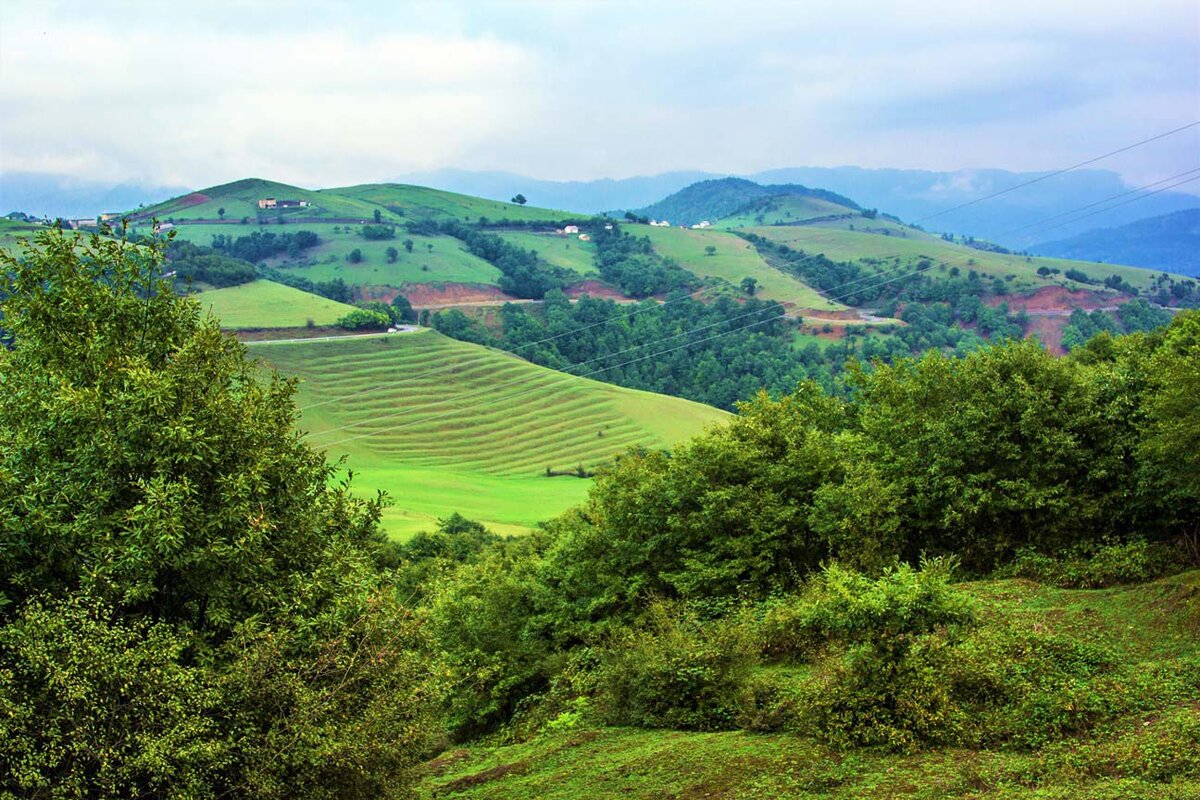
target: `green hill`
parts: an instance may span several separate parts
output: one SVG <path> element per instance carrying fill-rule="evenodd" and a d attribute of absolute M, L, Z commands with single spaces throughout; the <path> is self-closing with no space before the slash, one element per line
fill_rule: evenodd
<path fill-rule="evenodd" d="M 221 321 L 222 328 L 234 330 L 260 328 L 284 328 L 303 327 L 310 323 L 317 325 L 331 325 L 354 307 L 268 280 L 257 280 L 250 283 L 202 292 L 196 296 L 204 309 L 209 310 Z"/>
<path fill-rule="evenodd" d="M 273 221 L 281 217 L 289 221 L 317 217 L 357 218 L 366 221 L 372 220 L 376 205 L 340 195 L 336 190 L 310 190 L 277 182 L 254 178 L 249 178 L 196 191 L 136 211 L 131 214 L 136 220 L 147 220 L 153 217 L 163 220 L 173 219 L 178 223 L 195 220 L 220 220 L 220 209 L 225 209 L 224 219 L 232 224 L 246 217 L 253 221 L 261 217 Z M 287 200 L 303 201 L 309 205 L 292 208 L 260 208 L 258 202 L 273 197 L 277 202 Z M 227 231 L 217 228 L 213 233 Z"/>
<path fill-rule="evenodd" d="M 481 216 L 493 221 L 503 219 L 518 221 L 552 221 L 580 216 L 569 212 L 525 206 L 423 187 L 401 184 L 365 184 L 328 190 L 328 192 L 347 199 L 365 203 L 388 210 L 407 219 L 454 219 L 465 222 L 477 222 Z"/>
<path fill-rule="evenodd" d="M 835 193 L 794 184 L 769 185 L 764 186 L 742 178 L 725 178 L 698 182 L 636 212 L 655 219 L 665 219 L 675 224 L 691 225 L 706 220 L 712 222 L 738 213 L 773 198 L 798 197 L 824 201 L 828 209 L 838 208 L 845 212 L 856 212 L 860 208 L 854 201 Z"/>
<path fill-rule="evenodd" d="M 1010 291 L 1023 294 L 1045 286 L 1063 285 L 1071 289 L 1098 287 L 1065 278 L 1066 270 L 1079 270 L 1099 283 L 1116 274 L 1131 285 L 1141 289 L 1149 289 L 1157 273 L 1141 268 L 1001 253 L 978 249 L 885 220 L 860 218 L 813 225 L 751 227 L 743 230 L 812 254 L 821 253 L 834 260 L 857 262 L 869 268 L 892 275 L 916 269 L 922 260 L 927 259 L 935 265 L 928 274 L 933 277 L 948 274 L 955 269 L 964 274 L 973 270 L 985 276 L 1005 280 Z M 1037 270 L 1042 267 L 1059 272 L 1040 276 Z"/>
<path fill-rule="evenodd" d="M 583 499 L 590 481 L 572 477 L 545 477 L 545 470 L 595 469 L 632 445 L 664 448 L 698 432 L 706 423 L 726 417 L 724 412 L 689 401 L 613 386 L 539 367 L 511 355 L 426 332 L 295 343 L 253 343 L 250 352 L 285 374 L 302 378 L 298 404 L 305 409 L 300 426 L 312 432 L 309 441 L 334 456 L 349 455 L 357 489 L 367 493 L 385 489 L 397 502 L 384 518 L 389 532 L 402 537 L 432 526 L 435 519 L 457 511 L 504 531 L 519 531 L 554 516 Z"/>

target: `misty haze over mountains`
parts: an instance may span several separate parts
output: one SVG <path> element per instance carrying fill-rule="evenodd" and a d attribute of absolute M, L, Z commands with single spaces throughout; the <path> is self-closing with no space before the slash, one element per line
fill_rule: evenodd
<path fill-rule="evenodd" d="M 740 176 L 762 184 L 798 184 L 843 194 L 866 208 L 875 208 L 931 230 L 984 238 L 1019 250 L 1047 240 L 1061 240 L 1096 228 L 1118 226 L 1150 217 L 1200 207 L 1199 196 L 1179 191 L 1164 191 L 1094 215 L 1045 220 L 1131 190 L 1115 171 L 1079 169 L 978 204 L 943 214 L 946 210 L 1046 174 L 1013 172 L 997 169 L 972 169 L 949 172 L 899 169 L 873 169 L 846 166 L 781 168 Z M 532 205 L 581 213 L 599 213 L 646 207 L 693 183 L 730 175 L 701 171 L 678 171 L 649 176 L 583 181 L 548 181 L 505 172 L 443 169 L 390 177 L 391 181 L 420 185 L 504 201 L 521 192 Z M 0 213 L 20 211 L 40 216 L 87 217 L 104 211 L 127 210 L 200 188 L 126 183 L 117 186 L 38 173 L 11 172 L 0 175 Z"/>

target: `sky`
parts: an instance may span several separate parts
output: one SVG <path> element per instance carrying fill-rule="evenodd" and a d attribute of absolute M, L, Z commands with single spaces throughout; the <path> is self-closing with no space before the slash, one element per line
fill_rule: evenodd
<path fill-rule="evenodd" d="M 0 0 L 0 172 L 43 172 L 104 181 L 206 186 L 253 175 L 313 187 L 380 181 L 409 172 L 446 168 L 509 171 L 545 179 L 590 179 L 687 170 L 744 174 L 776 167 L 849 165 L 949 170 L 980 167 L 1048 171 L 1200 119 L 1200 4 L 1196 0 L 908 2 L 437 2 L 71 2 Z M 1200 127 L 1102 163 L 1136 185 L 1200 166 Z"/>

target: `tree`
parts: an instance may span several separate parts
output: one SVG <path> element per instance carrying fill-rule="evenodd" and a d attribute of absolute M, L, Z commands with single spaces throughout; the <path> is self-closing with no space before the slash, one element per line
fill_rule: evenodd
<path fill-rule="evenodd" d="M 356 264 L 361 263 L 364 259 L 361 249 L 355 248 L 348 253 L 346 258 L 349 263 Z"/>
<path fill-rule="evenodd" d="M 225 208 L 221 206 L 218 210 L 218 217 L 222 220 L 224 219 L 226 212 Z"/>
<path fill-rule="evenodd" d="M 386 254 L 388 263 L 396 263 L 398 256 L 398 250 L 394 246 L 390 246 L 385 250 Z"/>
<path fill-rule="evenodd" d="M 705 255 L 710 257 L 715 256 L 717 250 L 716 246 L 712 245 L 708 245 L 704 247 Z"/>
<path fill-rule="evenodd" d="M 381 223 L 382 219 L 381 210 L 375 209 L 373 213 L 373 218 L 375 223 Z"/>
<path fill-rule="evenodd" d="M 414 242 L 411 238 L 407 238 L 403 240 L 402 244 L 406 251 L 406 252 L 411 253 L 413 250 Z"/>
<path fill-rule="evenodd" d="M 417 321 L 417 315 L 415 310 L 407 298 L 403 295 L 396 295 L 392 301 L 392 305 L 399 313 L 400 321 L 412 323 Z"/>
<path fill-rule="evenodd" d="M 97 797 L 163 796 L 164 786 L 189 797 L 393 797 L 407 784 L 424 748 L 435 690 L 422 633 L 397 603 L 387 574 L 381 570 L 380 502 L 358 500 L 296 433 L 295 383 L 275 376 L 265 383 L 240 344 L 161 278 L 159 246 L 93 237 L 85 247 L 59 232 L 46 232 L 18 259 L 0 253 L 0 307 L 11 346 L 0 350 L 0 648 L 0 782 L 18 796 Z"/>
<path fill-rule="evenodd" d="M 523 194 L 518 193 L 511 200 L 512 203 L 522 206 L 526 204 L 527 200 Z"/>
<path fill-rule="evenodd" d="M 741 281 L 740 285 L 744 293 L 751 296 L 754 296 L 757 288 L 757 282 L 755 278 L 747 276 Z"/>

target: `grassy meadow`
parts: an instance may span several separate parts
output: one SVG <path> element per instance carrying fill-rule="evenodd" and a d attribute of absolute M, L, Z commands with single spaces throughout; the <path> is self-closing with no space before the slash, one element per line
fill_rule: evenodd
<path fill-rule="evenodd" d="M 196 297 L 204 309 L 209 310 L 220 320 L 223 328 L 234 330 L 256 328 L 281 328 L 304 327 L 311 321 L 314 325 L 331 325 L 355 307 L 267 280 L 257 280 L 246 284 L 201 292 Z"/>
<path fill-rule="evenodd" d="M 700 276 L 720 278 L 736 286 L 747 276 L 757 280 L 757 297 L 792 304 L 798 307 L 820 309 L 843 309 L 843 305 L 827 300 L 802 281 L 769 265 L 748 242 L 728 232 L 710 229 L 699 230 L 628 225 L 623 230 L 633 235 L 648 237 L 657 252 L 678 262 L 684 268 Z M 708 246 L 716 247 L 716 253 L 710 257 L 705 251 Z"/>
<path fill-rule="evenodd" d="M 1133 267 L 989 252 L 946 241 L 939 237 L 887 221 L 859 219 L 811 226 L 763 226 L 744 229 L 769 239 L 809 253 L 822 253 L 832 260 L 861 262 L 870 258 L 876 270 L 892 270 L 895 274 L 915 267 L 924 258 L 930 259 L 938 270 L 957 268 L 964 274 L 972 270 L 989 277 L 1007 279 L 1011 292 L 1029 292 L 1044 286 L 1063 285 L 1072 289 L 1097 287 L 1068 280 L 1062 274 L 1043 277 L 1037 274 L 1038 268 L 1079 269 L 1097 281 L 1116 274 L 1137 288 L 1148 288 L 1157 272 Z"/>
<path fill-rule="evenodd" d="M 748 209 L 722 218 L 714 223 L 717 227 L 726 228 L 745 227 L 759 225 L 786 225 L 810 219 L 843 214 L 858 214 L 853 209 L 824 199 L 794 195 L 785 195 L 769 199 Z"/>
<path fill-rule="evenodd" d="M 503 231 L 497 233 L 507 242 L 527 250 L 536 251 L 543 260 L 553 265 L 571 270 L 582 276 L 594 270 L 595 245 L 591 242 L 579 240 L 575 235 L 558 235 L 551 233 L 539 233 Z"/>
<path fill-rule="evenodd" d="M 706 423 L 726 417 L 725 413 L 701 404 L 583 379 L 534 365 L 505 353 L 453 340 L 430 330 L 417 333 L 298 343 L 252 343 L 250 353 L 285 374 L 300 377 L 301 427 L 311 432 L 308 442 L 335 457 L 346 455 L 355 474 L 355 486 L 364 493 L 386 490 L 396 501 L 383 520 L 391 535 L 404 538 L 457 510 L 503 532 L 520 532 L 582 500 L 591 481 L 570 476 L 547 478 L 544 470 L 595 469 L 631 446 L 664 448 L 700 431 Z"/>

